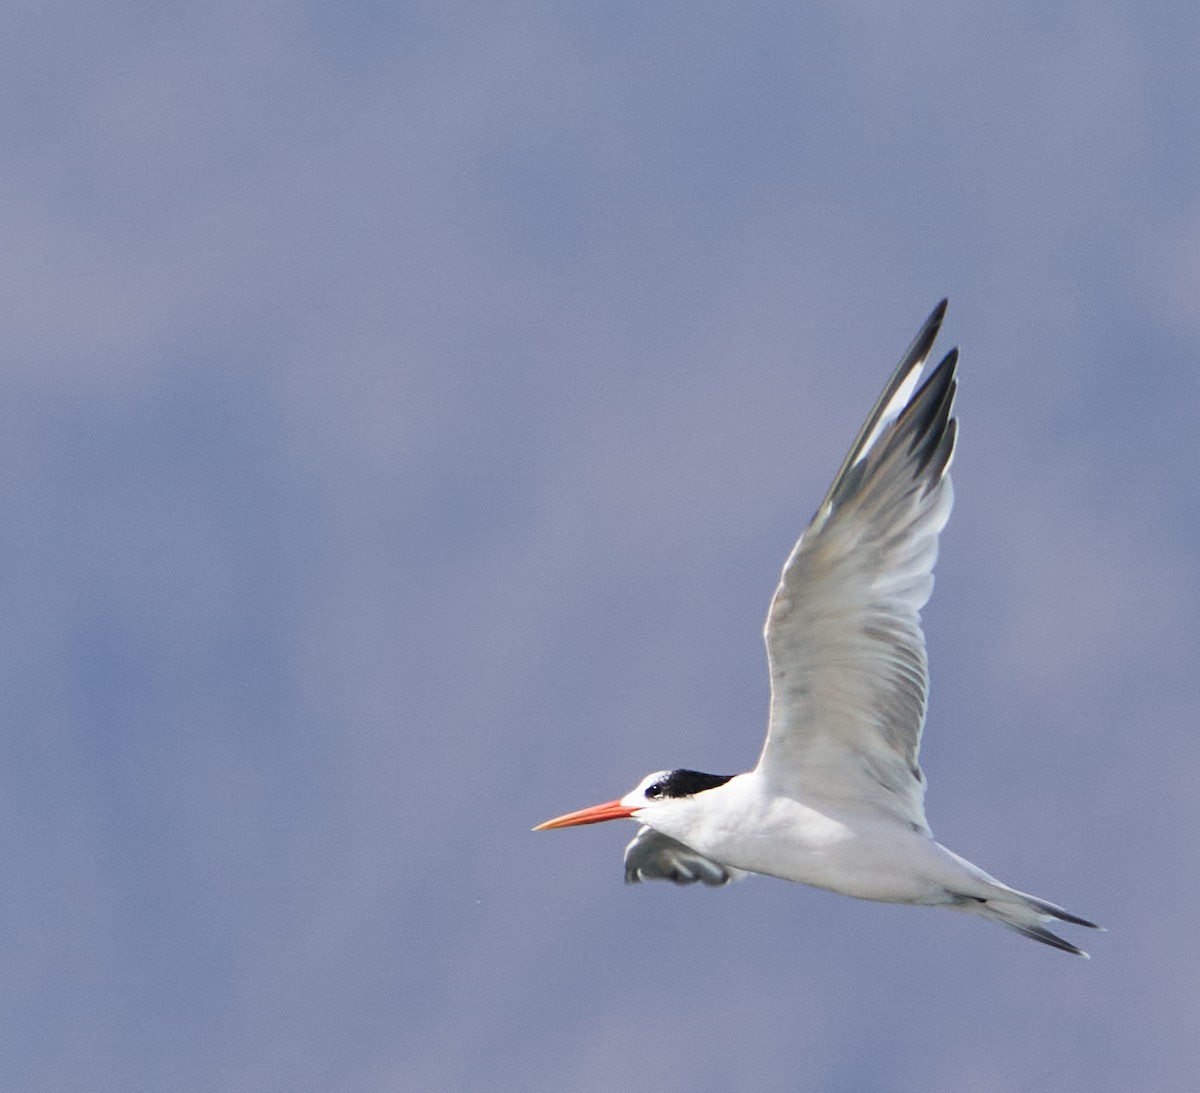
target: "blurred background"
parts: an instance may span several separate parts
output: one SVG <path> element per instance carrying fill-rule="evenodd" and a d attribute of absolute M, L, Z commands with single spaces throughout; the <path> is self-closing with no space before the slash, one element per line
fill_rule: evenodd
<path fill-rule="evenodd" d="M 242 2 L 85 5 L 18 0 L 0 14 L 0 316 L 0 643 L 0 1088 L 17 1091 L 606 1091 L 1192 1091 L 1200 1063 L 1199 558 L 1200 312 L 1200 17 L 1193 3 L 459 3 Z M 647 771 L 676 765 L 727 773 L 753 765 L 765 727 L 767 680 L 759 630 L 778 572 L 895 361 L 941 295 L 952 300 L 939 350 L 963 346 L 955 506 L 926 617 L 933 684 L 925 747 L 929 819 L 939 839 L 1006 881 L 1108 925 L 1083 963 L 965 915 L 862 903 L 760 877 L 716 892 L 621 883 L 630 823 L 532 835 L 533 823 L 628 791 Z"/>

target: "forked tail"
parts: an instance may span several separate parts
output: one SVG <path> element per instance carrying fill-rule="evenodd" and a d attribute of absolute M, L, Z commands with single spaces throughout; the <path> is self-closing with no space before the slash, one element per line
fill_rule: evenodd
<path fill-rule="evenodd" d="M 1032 939 L 1085 958 L 1090 957 L 1087 952 L 1055 934 L 1045 927 L 1047 923 L 1059 921 L 1092 929 L 1102 929 L 1097 924 L 1070 913 L 1059 907 L 1008 887 L 998 882 L 991 886 L 993 893 L 986 896 L 960 895 L 955 898 L 955 906 L 962 910 L 981 915 Z"/>

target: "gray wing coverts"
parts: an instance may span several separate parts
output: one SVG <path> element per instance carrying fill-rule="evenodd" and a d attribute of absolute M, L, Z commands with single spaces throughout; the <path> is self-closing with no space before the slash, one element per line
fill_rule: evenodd
<path fill-rule="evenodd" d="M 722 886 L 742 877 L 743 871 L 724 866 L 705 857 L 678 841 L 643 825 L 624 851 L 625 883 L 638 883 L 644 880 L 669 880 L 678 885 L 686 885 L 699 882 L 709 886 Z"/>

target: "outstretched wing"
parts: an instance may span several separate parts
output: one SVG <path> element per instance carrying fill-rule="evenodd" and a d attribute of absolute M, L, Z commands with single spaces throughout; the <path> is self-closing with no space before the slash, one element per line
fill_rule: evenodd
<path fill-rule="evenodd" d="M 818 511 L 787 560 L 764 627 L 772 689 L 769 731 L 757 769 L 777 785 L 812 799 L 857 809 L 874 808 L 925 831 L 924 778 L 917 762 L 926 708 L 928 666 L 919 612 L 930 596 L 939 535 L 953 506 L 949 470 L 958 429 L 953 414 L 957 350 L 950 351 L 919 390 L 915 390 L 946 310 L 944 300 L 929 317 L 870 413 Z"/>
<path fill-rule="evenodd" d="M 744 871 L 725 866 L 708 859 L 684 844 L 651 828 L 643 826 L 626 848 L 624 858 L 626 883 L 637 883 L 644 880 L 664 879 L 682 885 L 700 882 L 710 886 L 722 886 L 745 875 Z"/>

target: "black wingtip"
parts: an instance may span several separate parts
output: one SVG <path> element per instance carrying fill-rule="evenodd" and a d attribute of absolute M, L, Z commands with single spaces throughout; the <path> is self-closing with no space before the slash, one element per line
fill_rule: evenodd
<path fill-rule="evenodd" d="M 932 310 L 911 344 L 902 361 L 901 368 L 905 368 L 905 361 L 909 364 L 925 359 L 938 335 L 948 307 L 948 298 L 943 298 Z"/>
<path fill-rule="evenodd" d="M 929 314 L 919 333 L 914 341 L 914 345 L 927 342 L 931 346 L 939 331 L 948 307 L 948 298 L 942 298 Z"/>
<path fill-rule="evenodd" d="M 818 513 L 833 506 L 836 498 L 846 490 L 845 478 L 860 456 L 863 445 L 874 431 L 884 411 L 890 404 L 896 393 L 915 368 L 923 366 L 938 335 L 948 304 L 948 298 L 943 298 L 933 309 L 902 357 L 861 428 L 834 478 L 833 483 L 818 509 Z"/>
<path fill-rule="evenodd" d="M 956 369 L 959 351 L 955 348 L 949 351 L 902 412 L 897 421 L 896 430 L 907 432 L 911 437 L 908 448 L 909 454 L 920 452 L 916 466 L 918 474 L 928 476 L 927 488 L 932 488 L 940 479 L 950 461 L 956 438 L 956 423 L 952 415 L 956 386 Z M 932 466 L 933 474 L 927 474 Z"/>

